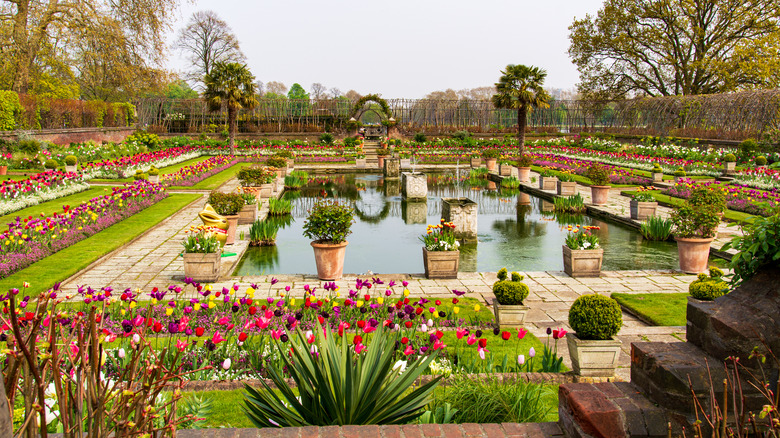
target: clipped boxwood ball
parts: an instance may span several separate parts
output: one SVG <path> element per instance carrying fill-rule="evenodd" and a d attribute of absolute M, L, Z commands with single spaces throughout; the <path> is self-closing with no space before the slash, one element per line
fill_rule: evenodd
<path fill-rule="evenodd" d="M 724 161 L 727 162 L 735 162 L 736 160 L 736 156 L 733 154 L 729 153 L 724 156 Z"/>
<path fill-rule="evenodd" d="M 521 305 L 529 293 L 529 287 L 520 281 L 505 281 L 507 280 L 494 283 L 493 287 L 493 291 L 500 305 Z"/>
<path fill-rule="evenodd" d="M 622 326 L 622 312 L 617 302 L 613 299 L 606 296 L 595 294 L 589 294 L 581 296 L 575 300 L 569 311 L 569 324 L 576 334 L 580 339 L 597 340 L 604 340 L 609 339 L 616 335 Z"/>
<path fill-rule="evenodd" d="M 761 166 L 763 166 L 767 164 L 767 161 L 766 157 L 762 156 L 758 156 L 755 160 L 756 165 Z"/>
<path fill-rule="evenodd" d="M 729 292 L 729 287 L 727 283 L 722 280 L 723 271 L 716 267 L 710 267 L 709 272 L 709 276 L 703 273 L 699 274 L 697 280 L 693 281 L 689 286 L 689 292 L 691 296 L 699 300 L 703 300 L 710 301 L 724 295 Z"/>
<path fill-rule="evenodd" d="M 58 167 L 58 163 L 57 161 L 53 159 L 50 159 L 45 162 L 44 167 L 47 169 L 55 169 Z"/>
<path fill-rule="evenodd" d="M 68 155 L 65 157 L 65 161 L 66 165 L 72 166 L 77 164 L 77 157 L 73 155 Z"/>

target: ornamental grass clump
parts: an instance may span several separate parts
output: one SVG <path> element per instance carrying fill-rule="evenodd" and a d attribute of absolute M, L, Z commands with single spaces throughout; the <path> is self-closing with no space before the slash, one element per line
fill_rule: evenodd
<path fill-rule="evenodd" d="M 279 226 L 273 222 L 257 220 L 250 227 L 249 232 L 250 246 L 271 246 L 275 245 Z"/>
<path fill-rule="evenodd" d="M 645 239 L 655 241 L 663 241 L 667 240 L 671 237 L 673 225 L 672 220 L 658 216 L 649 216 L 640 226 L 640 232 Z"/>
<path fill-rule="evenodd" d="M 454 234 L 455 226 L 452 222 L 445 222 L 443 218 L 440 224 L 434 225 L 427 225 L 426 234 L 420 236 L 420 240 L 428 251 L 454 251 L 458 250 L 460 243 Z"/>
<path fill-rule="evenodd" d="M 503 178 L 501 182 L 501 187 L 504 188 L 518 188 L 520 184 L 520 180 L 514 176 L 510 176 L 510 177 Z"/>
<path fill-rule="evenodd" d="M 605 340 L 610 339 L 617 334 L 622 326 L 622 312 L 618 303 L 612 298 L 597 294 L 587 294 L 581 296 L 575 300 L 570 309 L 568 317 L 569 324 L 579 338 L 585 340 Z"/>
<path fill-rule="evenodd" d="M 556 197 L 554 201 L 554 212 L 579 213 L 584 213 L 586 209 L 584 204 L 584 200 L 581 195 L 578 193 L 574 195 L 566 197 Z"/>
<path fill-rule="evenodd" d="M 309 335 L 298 329 L 290 335 L 290 343 L 274 342 L 286 370 L 295 382 L 298 390 L 297 395 L 287 383 L 283 375 L 273 368 L 268 368 L 268 376 L 281 394 L 277 395 L 262 378 L 263 391 L 257 390 L 247 384 L 244 410 L 252 423 L 258 427 L 281 427 L 390 424 L 408 424 L 423 414 L 423 409 L 431 400 L 431 395 L 443 376 L 438 376 L 420 387 L 413 384 L 437 356 L 431 355 L 408 360 L 404 370 L 399 372 L 395 368 L 395 351 L 399 336 L 379 325 L 371 338 L 365 345 L 355 337 L 351 343 L 327 326 L 323 328 L 319 323 Z"/>
<path fill-rule="evenodd" d="M 592 233 L 592 230 L 598 230 L 601 228 L 597 226 L 581 226 L 577 225 L 573 227 L 569 225 L 567 228 L 569 232 L 565 240 L 565 243 L 568 248 L 572 250 L 594 250 L 600 248 L 598 236 Z"/>
<path fill-rule="evenodd" d="M 340 243 L 346 241 L 346 237 L 351 233 L 351 227 L 354 222 L 354 211 L 352 207 L 346 204 L 337 201 L 323 200 L 319 200 L 311 209 L 308 216 L 303 225 L 303 235 L 311 239 L 317 243 L 327 243 L 331 244 Z"/>
<path fill-rule="evenodd" d="M 286 199 L 269 198 L 269 215 L 274 216 L 278 216 L 289 215 L 292 210 L 292 202 Z"/>
<path fill-rule="evenodd" d="M 697 280 L 693 281 L 689 286 L 689 292 L 692 297 L 701 300 L 711 301 L 729 292 L 729 286 L 722 278 L 724 274 L 723 271 L 716 267 L 709 267 L 709 275 L 702 273 L 698 275 Z"/>
<path fill-rule="evenodd" d="M 527 285 L 522 282 L 523 276 L 516 272 L 511 272 L 511 280 L 506 279 L 508 272 L 506 268 L 502 268 L 497 274 L 498 281 L 493 284 L 493 292 L 500 305 L 522 305 L 524 300 L 529 295 L 529 289 Z"/>

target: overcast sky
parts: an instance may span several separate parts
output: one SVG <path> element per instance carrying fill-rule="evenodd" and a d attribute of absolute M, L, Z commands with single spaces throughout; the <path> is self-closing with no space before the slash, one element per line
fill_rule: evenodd
<path fill-rule="evenodd" d="M 419 98 L 430 92 L 450 88 L 457 90 L 495 84 L 506 64 L 522 64 L 538 66 L 547 70 L 546 88 L 573 88 L 578 80 L 578 73 L 568 56 L 568 29 L 575 17 L 582 18 L 587 14 L 595 15 L 604 0 L 497 0 L 467 1 L 460 0 L 328 1 L 300 0 L 197 0 L 193 3 L 184 3 L 170 40 L 195 11 L 213 10 L 230 25 L 238 38 L 252 73 L 262 82 L 281 81 L 289 87 L 297 81 L 309 92 L 312 83 L 319 82 L 328 88 L 337 87 L 343 92 L 353 89 L 362 94 L 378 93 L 387 98 Z M 173 52 L 168 67 L 180 71 L 187 65 L 183 59 Z"/>

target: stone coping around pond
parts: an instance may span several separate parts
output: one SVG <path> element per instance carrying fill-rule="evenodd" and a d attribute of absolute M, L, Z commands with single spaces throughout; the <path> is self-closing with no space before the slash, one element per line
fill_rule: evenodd
<path fill-rule="evenodd" d="M 484 380 L 488 378 L 493 377 L 504 383 L 508 383 L 519 381 L 529 383 L 562 385 L 561 384 L 577 382 L 581 380 L 571 372 L 563 373 L 546 373 L 535 372 L 531 373 L 500 373 L 484 374 L 486 373 L 462 375 L 473 380 Z M 243 389 L 245 384 L 258 389 L 264 388 L 259 379 L 245 379 L 247 380 L 224 381 L 187 381 L 182 390 L 189 392 L 212 391 L 227 391 Z M 417 385 L 423 385 L 428 383 L 437 376 L 432 375 L 424 375 L 415 381 Z M 295 382 L 292 378 L 285 378 L 287 385 L 292 388 L 297 386 Z M 455 376 L 452 376 L 442 379 L 440 385 L 445 386 L 449 386 L 449 380 Z M 276 386 L 270 379 L 263 379 L 274 390 Z"/>

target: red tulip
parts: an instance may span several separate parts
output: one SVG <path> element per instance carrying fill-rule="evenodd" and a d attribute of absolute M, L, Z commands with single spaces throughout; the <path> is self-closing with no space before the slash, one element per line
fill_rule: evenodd
<path fill-rule="evenodd" d="M 412 326 L 412 322 L 410 321 L 406 321 L 404 324 L 406 328 L 411 328 Z"/>
<path fill-rule="evenodd" d="M 356 335 L 353 339 L 353 344 L 357 344 L 362 343 L 363 339 L 360 335 Z"/>
<path fill-rule="evenodd" d="M 401 339 L 401 343 L 405 345 L 405 343 L 406 345 L 409 341 L 408 337 L 404 337 Z"/>
<path fill-rule="evenodd" d="M 160 333 L 162 329 L 162 324 L 159 322 L 155 322 L 153 328 L 154 332 L 156 333 Z"/>
<path fill-rule="evenodd" d="M 511 337 L 511 333 L 507 331 L 503 331 L 501 335 L 502 339 L 506 341 L 510 339 Z"/>
<path fill-rule="evenodd" d="M 357 322 L 357 326 L 362 329 L 364 326 L 365 328 L 366 322 L 364 320 L 360 320 Z"/>
<path fill-rule="evenodd" d="M 197 327 L 195 331 L 196 335 L 196 336 L 200 337 L 203 336 L 204 332 L 204 328 L 202 327 Z"/>
<path fill-rule="evenodd" d="M 487 340 L 488 339 L 482 338 L 478 340 L 478 344 L 482 349 L 486 348 Z"/>
<path fill-rule="evenodd" d="M 248 337 L 248 336 L 245 332 L 241 332 L 238 337 L 238 338 L 240 342 L 244 342 Z"/>

